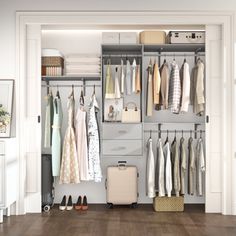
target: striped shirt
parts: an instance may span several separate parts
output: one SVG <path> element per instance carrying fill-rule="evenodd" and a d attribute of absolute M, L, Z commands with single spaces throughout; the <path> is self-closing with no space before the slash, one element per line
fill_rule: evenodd
<path fill-rule="evenodd" d="M 180 77 L 179 68 L 176 62 L 174 60 L 171 64 L 171 70 L 169 84 L 169 98 L 168 96 L 169 107 L 172 113 L 174 113 L 178 114 L 180 109 L 181 95 L 181 84 Z"/>

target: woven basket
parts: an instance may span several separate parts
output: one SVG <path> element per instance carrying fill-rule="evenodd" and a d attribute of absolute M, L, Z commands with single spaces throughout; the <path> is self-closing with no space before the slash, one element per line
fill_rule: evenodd
<path fill-rule="evenodd" d="M 64 68 L 64 59 L 61 57 L 42 57 L 42 66 L 51 66 L 60 67 Z"/>
<path fill-rule="evenodd" d="M 158 212 L 180 212 L 184 211 L 184 197 L 180 196 L 181 197 L 177 197 L 173 196 L 174 197 L 155 197 L 153 201 L 153 206 L 155 211 Z"/>

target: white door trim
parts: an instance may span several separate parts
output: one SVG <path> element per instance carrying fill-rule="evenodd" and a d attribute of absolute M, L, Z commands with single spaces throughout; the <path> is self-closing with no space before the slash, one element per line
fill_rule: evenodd
<path fill-rule="evenodd" d="M 26 25 L 30 24 L 47 25 L 67 24 L 90 25 L 130 25 L 134 24 L 155 25 L 170 25 L 175 24 L 184 25 L 188 24 L 205 25 L 211 24 L 216 25 L 221 25 L 223 30 L 223 45 L 227 50 L 223 49 L 222 54 L 227 63 L 224 64 L 224 72 L 222 80 L 225 91 L 224 94 L 224 121 L 222 124 L 222 134 L 224 138 L 223 149 L 222 176 L 222 214 L 236 214 L 236 204 L 235 200 L 236 184 L 233 180 L 233 175 L 236 171 L 236 167 L 233 166 L 233 160 L 235 163 L 233 142 L 235 139 L 234 132 L 232 132 L 233 124 L 233 120 L 235 111 L 233 98 L 234 92 L 233 88 L 234 84 L 234 34 L 234 12 L 192 12 L 174 11 L 170 12 L 146 11 L 137 11 L 123 12 L 115 11 L 110 12 L 106 11 L 102 12 L 98 11 L 85 11 L 81 12 L 16 12 L 16 63 L 17 67 L 16 80 L 16 110 L 17 148 L 19 155 L 19 190 L 18 213 L 25 214 L 25 205 L 24 198 L 26 171 L 25 153 L 24 132 L 25 128 L 24 126 L 25 108 L 25 67 L 26 49 L 25 45 L 26 39 Z"/>

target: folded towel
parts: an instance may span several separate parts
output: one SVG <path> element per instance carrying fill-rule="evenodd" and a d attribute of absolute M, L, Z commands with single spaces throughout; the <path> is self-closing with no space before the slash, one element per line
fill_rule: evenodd
<path fill-rule="evenodd" d="M 53 49 L 42 49 L 42 57 L 62 57 L 63 59 L 63 55 L 59 50 L 55 49 L 51 48 Z"/>
<path fill-rule="evenodd" d="M 65 59 L 66 63 L 90 63 L 99 64 L 101 63 L 101 59 L 99 58 L 67 58 Z"/>
<path fill-rule="evenodd" d="M 101 70 L 101 66 L 99 65 L 66 65 L 66 70 L 71 70 L 69 69 L 74 70 L 76 69 L 81 70 Z"/>
<path fill-rule="evenodd" d="M 67 53 L 66 58 L 99 58 L 102 56 L 99 54 L 94 53 L 96 54 L 93 53 L 81 53 L 79 54 L 68 54 Z"/>
<path fill-rule="evenodd" d="M 99 77 L 102 75 L 99 73 L 67 73 L 66 71 L 65 75 L 68 76 L 72 76 L 87 77 Z"/>

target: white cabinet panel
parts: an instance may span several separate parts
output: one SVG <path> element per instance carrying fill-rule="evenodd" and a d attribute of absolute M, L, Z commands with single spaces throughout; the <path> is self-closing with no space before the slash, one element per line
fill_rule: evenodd
<path fill-rule="evenodd" d="M 36 193 L 38 190 L 38 168 L 37 163 L 38 153 L 27 153 L 26 156 L 26 169 L 27 173 L 26 180 L 26 192 L 31 193 Z"/>
<path fill-rule="evenodd" d="M 220 153 L 222 150 L 222 142 L 221 123 L 221 117 L 217 116 L 211 116 L 210 121 L 210 135 L 211 133 L 210 142 L 210 152 L 216 153 Z"/>
<path fill-rule="evenodd" d="M 221 80 L 213 80 L 215 81 L 211 83 L 210 91 L 210 95 L 209 102 L 210 102 L 209 107 L 211 114 L 211 115 L 216 116 L 221 116 L 222 108 L 222 97 L 220 96 L 221 92 Z M 215 95 L 218 94 L 218 96 Z"/>
<path fill-rule="evenodd" d="M 211 160 L 210 158 L 209 172 L 210 170 L 210 191 L 213 193 L 220 193 L 222 190 L 222 177 L 221 166 L 222 168 L 221 161 L 222 161 L 221 156 L 219 153 L 211 153 L 210 156 Z"/>
<path fill-rule="evenodd" d="M 222 41 L 220 40 L 210 40 L 209 45 L 210 52 L 212 52 L 214 53 L 211 53 L 209 59 L 210 67 L 211 77 L 215 78 L 216 77 L 220 79 L 222 74 L 222 62 L 221 60 L 222 56 L 221 49 Z"/>
<path fill-rule="evenodd" d="M 5 142 L 0 142 L 0 206 L 3 206 L 4 204 L 4 198 L 5 198 L 4 194 L 5 190 L 4 192 L 5 185 L 4 176 L 5 169 L 4 171 L 5 167 L 4 168 L 5 164 L 5 153 L 4 148 L 5 150 L 4 143 Z"/>

